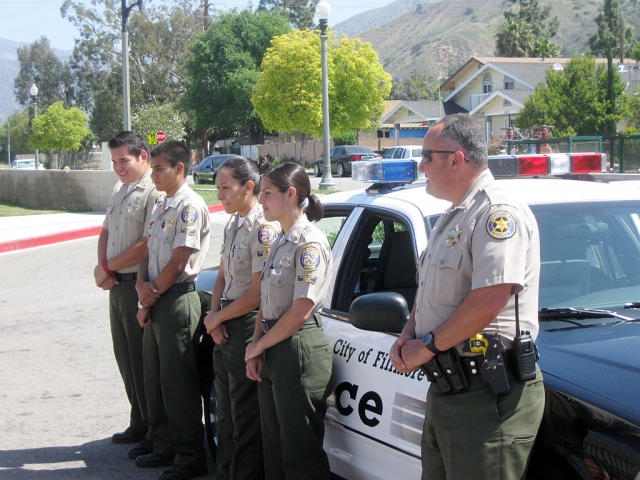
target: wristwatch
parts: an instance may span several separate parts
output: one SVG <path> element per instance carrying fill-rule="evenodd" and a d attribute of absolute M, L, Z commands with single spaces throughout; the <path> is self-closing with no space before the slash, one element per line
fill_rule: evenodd
<path fill-rule="evenodd" d="M 441 350 L 440 350 L 436 347 L 434 342 L 435 340 L 433 332 L 429 332 L 423 337 L 422 342 L 425 347 L 436 355 L 442 352 Z"/>
<path fill-rule="evenodd" d="M 138 309 L 147 309 L 150 307 L 143 305 L 139 300 L 138 305 Z"/>

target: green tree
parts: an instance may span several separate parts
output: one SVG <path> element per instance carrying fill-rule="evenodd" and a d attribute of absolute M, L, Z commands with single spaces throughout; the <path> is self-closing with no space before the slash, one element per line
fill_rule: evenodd
<path fill-rule="evenodd" d="M 620 56 L 621 47 L 620 42 L 620 33 L 621 29 L 620 18 L 619 4 L 618 0 L 604 0 L 603 12 L 598 15 L 595 20 L 598 27 L 597 33 L 589 38 L 588 42 L 592 55 L 604 57 L 607 56 L 609 47 L 611 48 L 613 57 Z M 633 32 L 631 28 L 624 28 L 624 43 L 628 45 L 632 45 L 633 39 Z"/>
<path fill-rule="evenodd" d="M 536 38 L 552 38 L 556 35 L 559 25 L 559 21 L 557 16 L 551 18 L 552 7 L 548 5 L 545 7 L 541 7 L 538 0 L 509 0 L 513 3 L 517 3 L 519 8 L 516 11 L 511 9 L 503 13 L 506 20 L 522 20 L 531 26 L 532 32 Z"/>
<path fill-rule="evenodd" d="M 640 129 L 640 95 L 636 95 L 633 93 L 625 93 L 622 97 L 620 104 L 620 111 L 621 117 L 628 123 L 628 127 Z"/>
<path fill-rule="evenodd" d="M 10 124 L 11 153 L 13 158 L 17 154 L 31 153 L 33 149 L 29 144 L 29 138 L 32 134 L 31 125 L 31 116 L 25 111 L 21 111 L 12 114 L 0 129 L 0 148 L 2 148 L 3 155 L 0 161 L 4 162 L 6 159 L 7 135 L 7 125 Z"/>
<path fill-rule="evenodd" d="M 319 0 L 260 0 L 259 5 L 259 9 L 270 9 L 278 11 L 284 11 L 293 27 L 297 29 L 303 29 L 312 28 L 314 25 L 313 19 L 315 14 L 315 7 Z"/>
<path fill-rule="evenodd" d="M 87 127 L 87 115 L 76 107 L 65 109 L 62 102 L 56 102 L 48 108 L 46 112 L 33 120 L 33 127 L 34 133 L 29 140 L 30 145 L 41 150 L 80 151 L 82 144 L 82 140 L 90 133 Z"/>
<path fill-rule="evenodd" d="M 132 118 L 131 122 L 133 131 L 137 132 L 145 137 L 152 131 L 164 131 L 168 139 L 183 140 L 186 134 L 184 126 L 185 122 L 184 116 L 171 105 L 167 104 L 153 103 L 155 104 L 144 105 L 135 109 L 132 114 Z"/>
<path fill-rule="evenodd" d="M 309 135 L 320 137 L 322 133 L 322 105 L 321 44 L 318 32 L 294 30 L 290 33 L 274 38 L 262 64 L 262 72 L 254 90 L 252 101 L 266 128 L 284 132 L 300 131 L 304 134 L 301 162 L 305 161 L 304 146 Z M 371 129 L 378 123 L 385 107 L 384 99 L 388 97 L 391 87 L 391 78 L 383 69 L 370 43 L 363 43 L 360 39 L 343 37 L 337 42 L 330 31 L 328 46 L 329 106 L 330 128 L 332 136 L 343 136 L 359 129 Z"/>
<path fill-rule="evenodd" d="M 412 100 L 416 101 L 429 100 L 437 100 L 440 98 L 439 93 L 439 83 L 436 77 L 428 72 L 424 71 L 414 70 L 406 77 L 394 77 L 392 81 L 392 86 L 389 98 L 395 100 Z"/>
<path fill-rule="evenodd" d="M 509 57 L 527 57 L 533 48 L 535 36 L 531 25 L 520 19 L 509 19 L 500 26 L 500 30 L 497 35 L 496 48 L 498 56 Z"/>
<path fill-rule="evenodd" d="M 249 10 L 238 11 L 234 10 L 220 15 L 218 22 L 214 23 L 189 47 L 193 56 L 185 63 L 189 77 L 182 103 L 183 108 L 195 119 L 197 129 L 210 131 L 214 134 L 243 133 L 248 132 L 255 143 L 259 143 L 264 132 L 264 128 L 251 103 L 251 95 L 259 74 L 259 67 L 273 37 L 291 31 L 287 18 L 280 13 L 264 10 L 253 11 Z M 290 76 L 291 72 L 281 70 L 281 76 Z"/>
<path fill-rule="evenodd" d="M 556 35 L 559 24 L 557 16 L 551 18 L 551 6 L 541 7 L 538 0 L 509 0 L 513 3 L 518 3 L 518 8 L 504 12 L 505 21 L 501 25 L 496 37 L 496 50 L 499 56 L 532 57 L 549 57 L 558 56 L 561 48 L 556 44 L 551 43 L 550 39 Z"/>
<path fill-rule="evenodd" d="M 614 118 L 617 118 L 616 111 L 617 103 L 614 83 L 618 76 L 614 70 L 613 63 L 613 57 L 618 55 L 622 58 L 624 47 L 620 41 L 620 32 L 624 31 L 624 40 L 627 44 L 631 43 L 633 35 L 632 30 L 628 28 L 624 29 L 620 22 L 621 18 L 618 0 L 604 0 L 603 12 L 596 17 L 595 21 L 598 26 L 598 32 L 588 40 L 589 45 L 593 54 L 607 57 L 608 75 L 607 91 L 610 99 L 609 106 L 610 120 L 608 133 L 616 133 L 616 123 Z"/>
<path fill-rule="evenodd" d="M 609 99 L 607 89 L 607 68 L 603 65 L 596 65 L 594 58 L 589 56 L 575 57 L 566 65 L 563 71 L 546 70 L 546 84 L 539 83 L 533 92 L 526 100 L 516 119 L 516 124 L 521 128 L 531 128 L 535 125 L 541 125 L 544 118 L 546 123 L 556 126 L 556 136 L 573 135 L 595 135 L 609 133 L 610 122 L 619 120 L 619 116 L 613 116 L 609 111 Z M 624 85 L 616 74 L 614 85 L 616 98 L 619 98 L 624 90 Z"/>
<path fill-rule="evenodd" d="M 188 47 L 202 30 L 202 11 L 199 3 L 192 0 L 168 0 L 142 10 L 134 9 L 129 18 L 131 106 L 132 110 L 147 103 L 159 102 L 170 103 L 177 107 L 185 88 L 185 61 L 190 55 Z M 106 141 L 122 128 L 121 39 L 121 2 L 117 0 L 92 0 L 91 6 L 86 6 L 87 1 L 65 0 L 61 8 L 61 14 L 78 28 L 80 36 L 71 58 L 71 67 L 75 81 L 76 104 L 91 113 L 91 125 L 100 139 Z"/>
<path fill-rule="evenodd" d="M 18 47 L 17 52 L 20 69 L 14 81 L 15 96 L 18 103 L 24 106 L 30 102 L 30 88 L 35 83 L 39 89 L 37 100 L 40 108 L 45 109 L 50 105 L 58 101 L 62 101 L 69 105 L 72 99 L 71 76 L 68 64 L 61 62 L 53 51 L 49 41 L 46 37 L 41 37 L 29 46 Z"/>

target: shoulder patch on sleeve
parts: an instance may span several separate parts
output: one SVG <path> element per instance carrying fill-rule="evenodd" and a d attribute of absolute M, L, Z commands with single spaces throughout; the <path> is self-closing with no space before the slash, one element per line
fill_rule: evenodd
<path fill-rule="evenodd" d="M 315 271 L 320 266 L 321 260 L 321 254 L 317 246 L 313 245 L 307 245 L 303 247 L 300 253 L 299 260 L 300 265 L 304 270 L 309 271 Z"/>
<path fill-rule="evenodd" d="M 489 235 L 494 238 L 499 239 L 507 239 L 513 236 L 516 232 L 516 222 L 512 215 L 506 211 L 503 210 L 494 212 L 488 219 L 486 227 Z"/>
<path fill-rule="evenodd" d="M 188 225 L 192 225 L 197 221 L 198 217 L 198 213 L 196 209 L 192 205 L 188 205 L 183 208 L 181 218 L 182 222 Z"/>
<path fill-rule="evenodd" d="M 272 225 L 266 224 L 262 224 L 259 228 L 257 235 L 258 235 L 258 241 L 260 245 L 267 248 L 271 246 L 276 239 L 278 234 L 276 230 Z"/>

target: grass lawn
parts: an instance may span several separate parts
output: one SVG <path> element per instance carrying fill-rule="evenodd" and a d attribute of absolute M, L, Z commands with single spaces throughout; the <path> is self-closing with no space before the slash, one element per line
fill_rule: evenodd
<path fill-rule="evenodd" d="M 29 215 L 44 214 L 63 213 L 67 213 L 63 210 L 56 210 L 40 209 L 29 207 L 22 206 L 18 204 L 13 203 L 2 200 L 0 200 L 0 217 Z"/>
<path fill-rule="evenodd" d="M 214 205 L 220 203 L 217 198 L 218 189 L 214 186 L 208 185 L 192 185 L 191 188 L 197 193 L 202 196 L 205 201 L 207 205 Z M 338 192 L 338 190 L 326 191 L 328 190 L 312 190 L 311 192 L 317 195 L 324 195 Z"/>
<path fill-rule="evenodd" d="M 68 212 L 64 210 L 58 210 L 40 209 L 23 206 L 2 200 L 0 200 L 0 217 L 43 214 L 64 213 Z M 208 185 L 192 185 L 191 188 L 197 193 L 203 197 L 207 205 L 214 205 L 220 203 L 217 198 L 218 189 L 214 186 Z M 323 194 L 334 193 L 337 191 L 332 191 L 328 192 L 324 190 L 312 190 L 312 193 L 323 195 Z"/>
<path fill-rule="evenodd" d="M 207 205 L 213 205 L 221 203 L 217 199 L 218 190 L 215 186 L 207 185 L 191 185 L 192 190 L 193 190 L 201 196 L 202 196 L 205 201 Z"/>

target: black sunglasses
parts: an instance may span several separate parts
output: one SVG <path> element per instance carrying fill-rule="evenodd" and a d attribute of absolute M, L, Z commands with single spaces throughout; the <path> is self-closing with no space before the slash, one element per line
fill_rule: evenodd
<path fill-rule="evenodd" d="M 457 152 L 455 151 L 431 150 L 422 150 L 421 153 L 421 159 L 423 164 L 427 164 L 428 163 L 432 160 L 431 155 L 433 153 L 442 153 L 451 154 Z M 463 158 L 467 162 L 471 161 L 466 157 Z"/>

